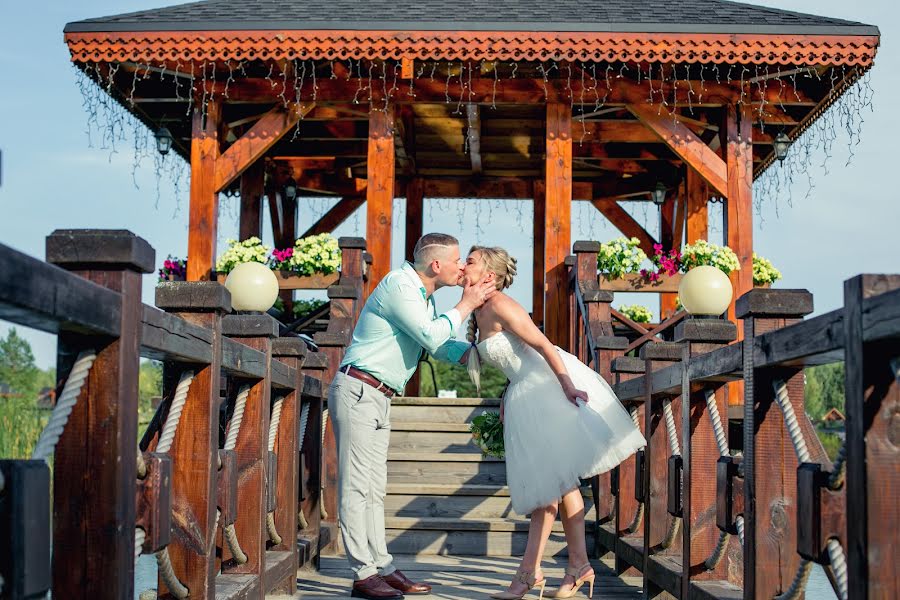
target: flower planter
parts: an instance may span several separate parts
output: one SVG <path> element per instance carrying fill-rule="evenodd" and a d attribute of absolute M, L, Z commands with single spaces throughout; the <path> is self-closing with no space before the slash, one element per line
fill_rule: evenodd
<path fill-rule="evenodd" d="M 303 276 L 283 271 L 273 271 L 278 281 L 279 289 L 284 290 L 296 290 L 300 289 L 305 290 L 326 289 L 337 282 L 340 276 L 339 272 L 328 274 L 316 274 L 309 276 Z M 227 281 L 227 275 L 223 274 L 219 274 L 216 280 L 223 284 Z"/>
<path fill-rule="evenodd" d="M 167 281 L 186 281 L 186 278 L 183 276 L 172 274 L 168 274 L 167 277 Z"/>
<path fill-rule="evenodd" d="M 626 274 L 616 279 L 608 279 L 602 272 L 599 276 L 599 281 L 600 289 L 616 292 L 639 292 L 662 293 L 677 293 L 682 274 L 677 274 L 670 276 L 663 276 L 658 282 L 650 282 L 639 274 L 635 273 Z"/>

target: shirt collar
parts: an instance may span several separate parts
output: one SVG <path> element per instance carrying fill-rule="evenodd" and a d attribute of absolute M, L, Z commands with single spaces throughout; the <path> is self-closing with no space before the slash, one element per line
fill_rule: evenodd
<path fill-rule="evenodd" d="M 406 261 L 401 270 L 407 275 L 414 284 L 418 286 L 422 295 L 423 299 L 428 300 L 427 291 L 422 282 L 418 274 L 410 262 Z"/>

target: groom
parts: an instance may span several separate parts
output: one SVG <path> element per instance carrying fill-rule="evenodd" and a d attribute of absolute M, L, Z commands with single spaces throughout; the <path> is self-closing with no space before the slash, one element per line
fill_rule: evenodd
<path fill-rule="evenodd" d="M 458 240 L 450 235 L 431 233 L 422 237 L 415 246 L 413 264 L 407 263 L 387 274 L 368 298 L 354 330 L 351 344 L 329 389 L 328 404 L 333 423 L 338 455 L 338 490 L 339 516 L 345 548 L 355 579 L 351 596 L 373 600 L 397 599 L 406 594 L 428 594 L 431 589 L 429 585 L 412 581 L 394 567 L 386 545 L 384 525 L 384 497 L 386 492 L 391 398 L 401 392 L 415 371 L 423 348 L 436 358 L 450 362 L 459 362 L 470 345 L 453 339 L 454 335 L 473 310 L 481 306 L 497 290 L 493 282 L 465 287 L 460 302 L 451 310 L 437 316 L 432 295 L 440 287 L 459 285 L 463 275 Z"/>

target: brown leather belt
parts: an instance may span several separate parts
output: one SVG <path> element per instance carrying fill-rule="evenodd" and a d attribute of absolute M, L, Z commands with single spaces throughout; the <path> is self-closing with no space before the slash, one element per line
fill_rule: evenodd
<path fill-rule="evenodd" d="M 350 365 L 341 368 L 340 371 L 349 376 L 357 379 L 369 385 L 386 396 L 387 398 L 391 398 L 395 396 L 397 392 L 373 376 L 368 373 Z"/>

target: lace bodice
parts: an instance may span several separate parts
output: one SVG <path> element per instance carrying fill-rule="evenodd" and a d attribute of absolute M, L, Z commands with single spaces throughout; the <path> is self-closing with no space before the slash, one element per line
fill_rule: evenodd
<path fill-rule="evenodd" d="M 491 365 L 501 370 L 511 382 L 523 379 L 529 374 L 545 373 L 549 368 L 543 357 L 536 351 L 514 334 L 505 331 L 501 331 L 480 342 L 477 347 L 481 359 Z"/>

